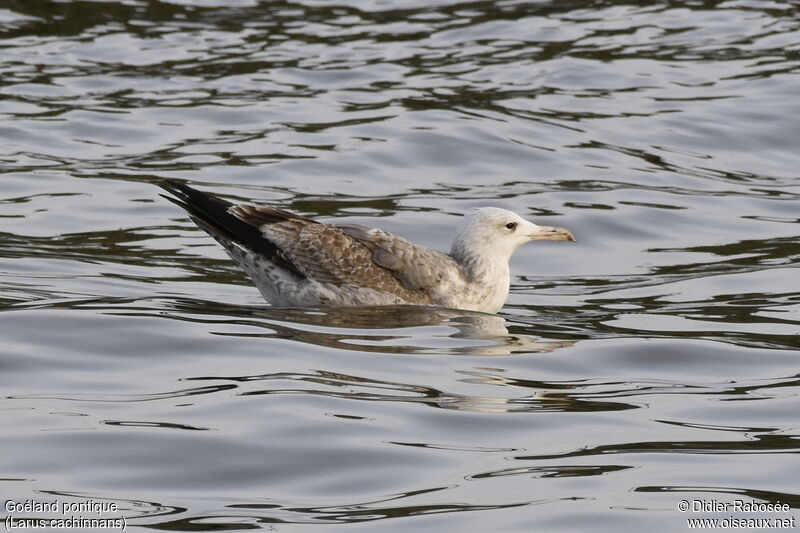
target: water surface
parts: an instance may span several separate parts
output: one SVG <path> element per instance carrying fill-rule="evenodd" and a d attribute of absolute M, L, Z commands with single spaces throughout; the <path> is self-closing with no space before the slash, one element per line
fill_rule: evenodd
<path fill-rule="evenodd" d="M 686 531 L 689 518 L 800 518 L 796 466 L 800 443 L 800 239 L 800 188 L 798 180 L 800 21 L 795 3 L 757 1 L 694 2 L 214 1 L 11 1 L 0 6 L 0 318 L 2 326 L 0 491 L 4 501 L 115 502 L 128 527 L 175 530 L 309 530 L 317 526 L 398 531 Z M 482 204 L 510 208 L 540 223 L 569 227 L 578 243 L 532 243 L 515 254 L 511 295 L 499 317 L 450 310 L 398 307 L 375 310 L 276 309 L 267 305 L 225 253 L 154 186 L 162 178 L 178 179 L 232 199 L 274 204 L 316 218 L 374 225 L 446 251 L 461 213 Z M 681 501 L 737 501 L 790 504 L 789 512 L 723 513 L 679 510 Z M 60 515 L 4 511 L 15 519 Z"/>

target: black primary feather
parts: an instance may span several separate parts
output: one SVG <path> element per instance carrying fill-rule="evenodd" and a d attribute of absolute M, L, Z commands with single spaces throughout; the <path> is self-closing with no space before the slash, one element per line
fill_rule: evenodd
<path fill-rule="evenodd" d="M 287 270 L 302 279 L 307 277 L 290 261 L 285 258 L 280 248 L 264 237 L 258 226 L 252 225 L 242 220 L 227 211 L 234 205 L 225 200 L 195 189 L 176 181 L 166 179 L 157 184 L 175 197 L 160 195 L 187 211 L 189 215 L 220 237 L 238 244 L 261 256 L 281 268 Z"/>

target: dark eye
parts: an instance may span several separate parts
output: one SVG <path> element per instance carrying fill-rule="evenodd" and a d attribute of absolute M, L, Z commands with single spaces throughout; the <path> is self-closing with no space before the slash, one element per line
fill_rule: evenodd
<path fill-rule="evenodd" d="M 504 225 L 509 230 L 514 231 L 516 228 L 517 227 L 517 223 L 515 222 L 510 222 Z"/>

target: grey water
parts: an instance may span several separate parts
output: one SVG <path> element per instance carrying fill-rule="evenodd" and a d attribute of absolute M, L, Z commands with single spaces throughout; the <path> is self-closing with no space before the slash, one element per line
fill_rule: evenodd
<path fill-rule="evenodd" d="M 800 506 L 800 5 L 784 1 L 641 1 L 257 0 L 2 0 L 0 8 L 0 490 L 3 522 L 76 518 L 73 530 L 108 530 L 123 518 L 126 528 L 186 531 L 686 531 L 693 519 L 768 520 L 771 528 L 796 528 Z M 158 193 L 160 179 L 174 178 L 234 201 L 268 203 L 316 218 L 373 225 L 445 251 L 461 214 L 476 206 L 500 205 L 539 223 L 570 228 L 577 243 L 530 243 L 513 256 L 510 299 L 498 316 L 414 307 L 340 310 L 271 308 L 215 242 Z M 75 511 L 24 508 L 25 502 L 89 506 Z M 732 507 L 736 501 L 763 506 L 754 512 Z"/>

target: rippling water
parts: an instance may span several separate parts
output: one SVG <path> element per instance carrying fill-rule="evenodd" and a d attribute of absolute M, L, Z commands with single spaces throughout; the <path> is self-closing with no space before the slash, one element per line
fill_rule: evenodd
<path fill-rule="evenodd" d="M 800 150 L 800 19 L 795 2 L 554 2 L 155 0 L 81 1 L 7 0 L 0 4 L 0 300 L 2 311 L 0 493 L 5 501 L 114 502 L 129 527 L 181 530 L 307 529 L 315 524 L 388 530 L 487 531 L 685 531 L 688 518 L 800 518 L 796 466 L 800 443 L 800 195 L 798 157 Z M 225 253 L 153 186 L 162 178 L 176 178 L 235 200 L 267 202 L 314 217 L 374 225 L 445 250 L 461 213 L 475 206 L 497 205 L 573 231 L 577 244 L 532 243 L 512 258 L 512 294 L 500 317 L 436 309 L 283 310 L 269 307 Z M 790 512 L 724 513 L 679 510 L 681 500 L 730 501 L 789 503 Z M 14 519 L 61 515 L 3 511 Z"/>

